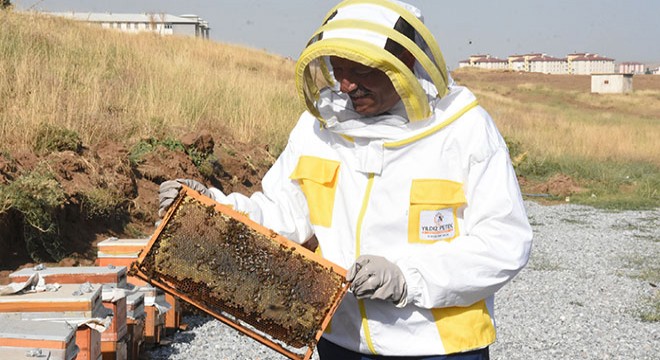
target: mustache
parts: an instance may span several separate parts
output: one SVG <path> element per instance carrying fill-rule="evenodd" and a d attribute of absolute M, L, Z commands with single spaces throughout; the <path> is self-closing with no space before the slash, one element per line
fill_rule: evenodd
<path fill-rule="evenodd" d="M 359 85 L 357 88 L 347 94 L 351 97 L 362 97 L 371 94 L 371 91 Z"/>

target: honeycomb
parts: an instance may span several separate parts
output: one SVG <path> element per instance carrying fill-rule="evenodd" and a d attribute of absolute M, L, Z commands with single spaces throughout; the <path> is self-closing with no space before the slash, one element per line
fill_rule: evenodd
<path fill-rule="evenodd" d="M 331 267 L 314 260 L 301 252 L 306 250 L 275 240 L 279 236 L 274 233 L 260 232 L 231 216 L 184 193 L 180 197 L 164 220 L 164 224 L 138 262 L 138 270 L 151 281 L 172 286 L 174 292 L 194 300 L 194 305 L 238 323 L 242 321 L 262 332 L 295 348 L 307 346 L 313 348 L 320 335 L 324 321 L 345 293 L 345 278 Z"/>

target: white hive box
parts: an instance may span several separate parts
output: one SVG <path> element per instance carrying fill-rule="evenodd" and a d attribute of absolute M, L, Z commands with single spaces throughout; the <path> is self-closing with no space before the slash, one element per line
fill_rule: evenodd
<path fill-rule="evenodd" d="M 97 256 L 96 265 L 101 266 L 113 265 L 116 266 L 125 266 L 129 268 L 134 261 L 136 261 L 140 253 L 148 243 L 149 239 L 125 239 L 109 238 L 109 239 L 102 241 L 97 244 Z"/>
<path fill-rule="evenodd" d="M 140 358 L 141 351 L 143 346 L 145 334 L 145 323 L 146 315 L 144 301 L 144 293 L 140 292 L 137 288 L 130 289 L 126 299 L 127 317 L 128 348 L 127 351 L 129 360 L 136 360 Z"/>
<path fill-rule="evenodd" d="M 78 348 L 75 341 L 76 329 L 65 323 L 44 321 L 32 321 L 3 318 L 0 315 L 0 359 L 37 359 L 41 358 L 55 360 L 69 360 L 76 359 L 78 352 Z"/>
<path fill-rule="evenodd" d="M 93 288 L 91 292 L 82 292 L 78 295 L 74 295 L 82 287 L 78 284 L 62 284 L 60 288 L 56 291 L 32 292 L 0 296 L 0 313 L 20 313 L 22 318 L 28 320 L 42 319 L 55 320 L 85 320 L 95 318 L 102 318 L 107 313 L 102 303 L 100 284 L 92 284 Z"/>
<path fill-rule="evenodd" d="M 9 275 L 11 282 L 26 282 L 35 272 L 43 279 L 45 284 L 52 284 L 56 283 L 63 284 L 81 284 L 86 282 L 102 284 L 114 284 L 118 287 L 127 287 L 127 268 L 124 266 L 92 266 L 88 267 L 49 267 L 42 270 L 36 270 L 33 268 L 22 269 Z"/>
<path fill-rule="evenodd" d="M 0 296 L 0 312 L 8 315 L 15 319 L 39 321 L 53 321 L 70 323 L 77 327 L 76 336 L 76 344 L 80 350 L 76 360 L 95 360 L 101 358 L 101 335 L 99 331 L 93 329 L 89 322 L 105 319 L 109 311 L 103 306 L 101 285 L 94 284 L 90 292 L 80 291 L 82 285 L 76 284 L 63 284 L 57 291 L 53 291 L 20 293 L 12 295 Z"/>

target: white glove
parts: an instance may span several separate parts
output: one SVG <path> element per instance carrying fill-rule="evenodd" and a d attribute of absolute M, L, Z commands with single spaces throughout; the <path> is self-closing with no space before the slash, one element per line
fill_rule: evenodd
<path fill-rule="evenodd" d="M 190 179 L 178 179 L 174 180 L 169 180 L 160 184 L 159 193 L 159 209 L 158 213 L 159 217 L 163 217 L 178 195 L 181 188 L 181 184 L 185 185 L 205 196 L 213 198 L 211 193 L 208 188 L 198 181 Z"/>
<path fill-rule="evenodd" d="M 407 287 L 403 273 L 397 265 L 389 261 L 383 257 L 371 255 L 364 255 L 359 257 L 349 270 L 346 277 L 347 281 L 351 282 L 350 289 L 358 299 L 363 299 L 384 300 L 393 302 L 396 306 L 404 306 L 407 293 Z"/>

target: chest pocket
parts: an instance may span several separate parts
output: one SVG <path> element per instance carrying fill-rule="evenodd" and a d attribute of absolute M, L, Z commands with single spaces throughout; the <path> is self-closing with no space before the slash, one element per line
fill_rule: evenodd
<path fill-rule="evenodd" d="M 408 232 L 408 239 L 410 243 L 423 243 L 430 244 L 439 241 L 449 241 L 460 235 L 457 215 L 458 209 L 467 203 L 463 189 L 463 184 L 449 180 L 437 179 L 413 179 L 411 187 Z"/>
<path fill-rule="evenodd" d="M 340 163 L 337 161 L 309 156 L 301 156 L 293 172 L 289 177 L 293 180 L 297 180 L 306 198 L 310 213 L 310 221 L 314 225 L 330 227 L 332 223 L 332 215 L 334 204 L 338 173 Z"/>

